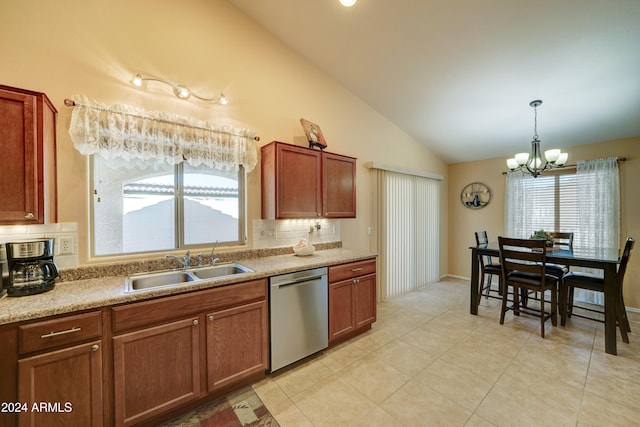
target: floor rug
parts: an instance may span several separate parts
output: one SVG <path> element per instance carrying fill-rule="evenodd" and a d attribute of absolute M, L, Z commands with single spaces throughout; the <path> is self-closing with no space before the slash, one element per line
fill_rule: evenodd
<path fill-rule="evenodd" d="M 180 417 L 160 425 L 162 427 L 279 427 L 278 423 L 268 411 L 253 389 L 250 387 L 246 387 L 234 393 L 191 411 Z"/>

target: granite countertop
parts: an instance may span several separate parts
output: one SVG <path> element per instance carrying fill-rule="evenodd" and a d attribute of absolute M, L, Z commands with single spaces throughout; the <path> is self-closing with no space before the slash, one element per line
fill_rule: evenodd
<path fill-rule="evenodd" d="M 254 270 L 254 273 L 245 273 L 233 276 L 187 283 L 171 287 L 151 289 L 125 293 L 125 277 L 121 275 L 59 282 L 53 290 L 40 294 L 21 297 L 5 297 L 0 300 L 0 325 L 78 311 L 130 302 L 138 301 L 161 296 L 172 295 L 234 283 L 318 267 L 328 266 L 375 257 L 377 254 L 366 251 L 337 248 L 316 251 L 312 256 L 301 257 L 290 254 L 242 259 L 240 263 Z"/>

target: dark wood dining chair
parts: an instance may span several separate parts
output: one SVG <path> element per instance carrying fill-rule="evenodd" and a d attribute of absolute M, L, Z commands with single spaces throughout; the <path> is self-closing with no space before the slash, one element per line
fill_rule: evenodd
<path fill-rule="evenodd" d="M 553 246 L 551 250 L 560 249 L 564 249 L 569 250 L 573 249 L 574 232 L 550 232 L 549 234 L 553 241 Z M 546 268 L 546 273 L 555 277 L 559 282 L 558 289 L 560 290 L 563 278 L 569 271 L 569 267 L 565 265 L 551 263 L 547 263 Z M 532 299 L 538 300 L 540 295 L 536 292 Z M 526 293 L 524 305 L 527 305 L 527 301 L 530 296 Z"/>
<path fill-rule="evenodd" d="M 492 256 L 484 256 L 480 255 L 478 260 L 481 274 L 478 292 L 478 306 L 480 303 L 482 294 L 485 293 L 486 300 L 491 297 L 490 293 L 493 291 L 491 287 L 493 276 L 497 276 L 499 279 L 498 293 L 502 294 L 501 276 L 502 272 L 500 264 L 494 262 Z M 476 246 L 485 246 L 489 243 L 486 230 L 475 232 Z M 501 296 L 493 296 L 495 298 L 501 298 Z M 485 276 L 487 280 L 485 284 Z"/>
<path fill-rule="evenodd" d="M 502 305 L 500 320 L 500 324 L 504 324 L 505 315 L 507 311 L 512 310 L 517 317 L 522 313 L 539 317 L 541 324 L 541 337 L 545 338 L 545 322 L 550 318 L 553 326 L 557 326 L 558 296 L 558 279 L 546 273 L 546 242 L 542 240 L 505 238 L 500 236 L 498 239 L 503 288 Z M 520 303 L 519 297 L 520 291 L 528 292 L 535 291 L 543 295 L 546 291 L 550 291 L 551 298 L 549 311 L 545 311 L 545 297 L 539 298 L 540 309 L 536 310 Z M 509 286 L 513 291 L 512 305 L 508 306 Z"/>
<path fill-rule="evenodd" d="M 574 305 L 574 292 L 575 288 L 584 289 L 604 293 L 604 278 L 585 273 L 572 272 L 564 276 L 561 292 L 564 298 L 567 302 L 567 308 L 563 311 L 563 315 L 561 319 L 561 324 L 564 325 L 567 317 L 571 317 L 572 314 L 578 317 L 584 318 L 605 323 L 604 320 L 584 314 L 573 313 Z M 628 334 L 631 330 L 626 311 L 623 295 L 623 283 L 631 251 L 635 243 L 634 238 L 628 237 L 626 240 L 618 269 L 616 278 L 618 283 L 618 294 L 615 301 L 616 321 L 621 333 L 624 342 L 629 344 Z M 584 306 L 575 306 L 576 308 L 604 315 L 604 311 Z"/>

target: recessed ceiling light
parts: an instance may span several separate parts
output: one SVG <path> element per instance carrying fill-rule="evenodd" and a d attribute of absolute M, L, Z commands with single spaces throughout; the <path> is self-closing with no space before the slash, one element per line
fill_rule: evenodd
<path fill-rule="evenodd" d="M 343 6 L 348 7 L 349 7 L 353 6 L 356 2 L 356 0 L 340 0 L 340 2 Z"/>

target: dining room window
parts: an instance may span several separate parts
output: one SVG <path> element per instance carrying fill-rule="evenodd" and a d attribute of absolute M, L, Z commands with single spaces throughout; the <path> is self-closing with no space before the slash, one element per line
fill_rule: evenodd
<path fill-rule="evenodd" d="M 620 240 L 620 188 L 618 162 L 617 156 L 586 161 L 578 161 L 575 169 L 564 169 L 546 172 L 541 176 L 534 178 L 519 171 L 508 173 L 506 183 L 506 225 L 505 234 L 511 237 L 528 238 L 534 230 L 539 230 L 575 233 L 573 243 L 575 247 L 588 247 L 619 248 Z M 579 300 L 599 304 L 603 303 L 602 294 L 586 290 L 579 290 L 575 297 Z M 602 275 L 602 270 L 582 270 L 592 274 Z"/>
<path fill-rule="evenodd" d="M 506 234 L 513 237 L 527 238 L 536 230 L 571 232 L 577 233 L 579 226 L 579 216 L 580 200 L 577 189 L 577 177 L 575 169 L 555 171 L 548 172 L 536 178 L 522 174 L 514 174 L 507 177 L 507 227 Z M 579 245 L 579 234 L 573 244 Z"/>

